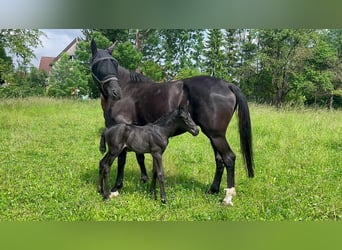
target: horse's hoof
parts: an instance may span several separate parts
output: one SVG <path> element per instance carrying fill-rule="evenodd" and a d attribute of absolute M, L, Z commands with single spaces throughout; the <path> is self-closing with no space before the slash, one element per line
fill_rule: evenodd
<path fill-rule="evenodd" d="M 114 198 L 119 196 L 119 192 L 117 191 L 113 192 L 111 192 L 109 196 L 109 198 Z"/>
<path fill-rule="evenodd" d="M 228 206 L 233 206 L 233 202 L 230 200 L 231 201 L 227 200 L 224 199 L 222 202 L 223 205 Z"/>
<path fill-rule="evenodd" d="M 224 190 L 226 193 L 226 195 L 222 202 L 223 204 L 224 205 L 229 206 L 233 206 L 233 204 L 232 200 L 235 195 L 236 197 L 236 191 L 234 187 L 230 188 L 225 188 Z"/>
<path fill-rule="evenodd" d="M 210 189 L 206 191 L 206 194 L 209 195 L 215 194 L 219 193 L 219 190 Z"/>

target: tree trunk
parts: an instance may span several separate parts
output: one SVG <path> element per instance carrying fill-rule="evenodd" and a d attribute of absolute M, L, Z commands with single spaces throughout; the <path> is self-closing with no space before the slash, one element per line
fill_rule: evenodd
<path fill-rule="evenodd" d="M 331 94 L 329 98 L 329 102 L 328 106 L 329 110 L 332 110 L 333 108 L 333 94 Z"/>

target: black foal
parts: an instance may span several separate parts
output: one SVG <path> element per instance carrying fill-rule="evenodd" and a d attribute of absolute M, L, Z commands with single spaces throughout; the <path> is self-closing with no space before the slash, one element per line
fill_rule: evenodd
<path fill-rule="evenodd" d="M 111 166 L 115 159 L 121 152 L 127 148 L 127 150 L 142 154 L 147 153 L 151 153 L 153 160 L 153 175 L 151 189 L 156 199 L 156 179 L 158 178 L 160 189 L 161 202 L 166 203 L 166 196 L 164 186 L 164 175 L 162 163 L 162 155 L 168 144 L 168 140 L 170 136 L 175 134 L 177 130 L 187 131 L 194 136 L 198 135 L 199 131 L 187 110 L 180 106 L 179 108 L 166 114 L 153 123 L 150 123 L 144 126 L 137 126 L 129 124 L 118 124 L 108 129 L 105 134 L 106 141 L 108 145 L 108 151 L 99 163 L 99 173 L 98 192 L 103 193 L 104 199 L 107 200 L 113 196 L 117 196 L 118 192 L 111 193 L 108 185 L 110 170 Z"/>

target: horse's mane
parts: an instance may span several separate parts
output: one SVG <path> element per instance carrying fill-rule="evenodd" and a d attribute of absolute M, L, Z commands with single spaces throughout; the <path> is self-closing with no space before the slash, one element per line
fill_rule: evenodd
<path fill-rule="evenodd" d="M 152 80 L 146 76 L 140 73 L 138 73 L 134 71 L 130 71 L 130 80 L 133 82 L 152 82 Z"/>

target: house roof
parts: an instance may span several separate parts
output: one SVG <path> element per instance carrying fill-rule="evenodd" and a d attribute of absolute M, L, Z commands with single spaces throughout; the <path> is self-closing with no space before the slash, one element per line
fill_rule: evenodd
<path fill-rule="evenodd" d="M 56 57 L 41 57 L 39 65 L 39 68 L 37 69 L 42 70 L 46 72 L 49 73 L 51 69 L 51 64 L 55 58 Z"/>
<path fill-rule="evenodd" d="M 51 69 L 53 64 L 59 60 L 63 54 L 64 53 L 66 53 L 70 55 L 75 55 L 76 43 L 81 39 L 77 37 L 78 38 L 73 39 L 56 57 L 47 57 L 45 56 L 41 57 L 39 65 L 39 70 L 43 70 L 49 73 Z"/>
<path fill-rule="evenodd" d="M 68 46 L 55 57 L 54 62 L 57 62 L 63 54 L 63 53 L 67 53 L 71 55 L 74 55 L 76 47 L 73 48 L 73 46 L 80 40 L 77 36 L 76 38 L 72 40 Z"/>

